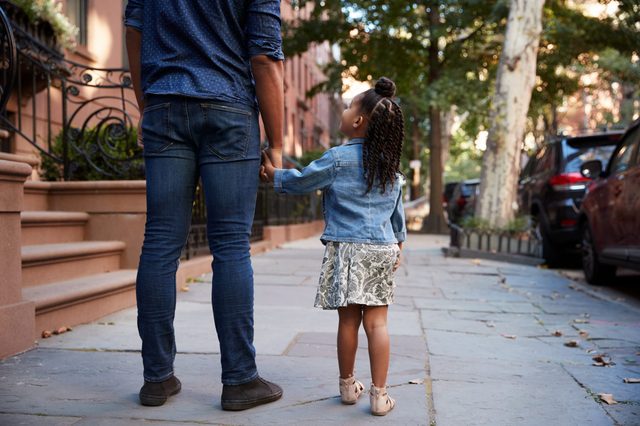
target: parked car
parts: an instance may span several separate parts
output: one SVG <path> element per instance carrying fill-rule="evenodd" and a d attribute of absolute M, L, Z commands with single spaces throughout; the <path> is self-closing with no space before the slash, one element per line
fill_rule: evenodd
<path fill-rule="evenodd" d="M 520 214 L 530 215 L 536 234 L 542 241 L 542 256 L 549 266 L 557 265 L 568 253 L 579 253 L 580 233 L 578 222 L 578 213 L 587 185 L 591 179 L 582 175 L 579 169 L 584 162 L 592 160 L 607 161 L 624 132 L 611 132 L 571 137 L 566 136 L 560 137 L 545 144 L 531 156 L 524 168 L 519 179 L 518 198 Z"/>
<path fill-rule="evenodd" d="M 640 120 L 638 120 L 627 131 L 613 153 L 604 172 L 602 160 L 597 159 L 586 162 L 580 170 L 585 177 L 596 177 L 595 181 L 589 186 L 580 210 L 579 223 L 582 245 L 582 263 L 586 280 L 593 284 L 608 284 L 615 276 L 617 266 L 640 270 Z"/>
<path fill-rule="evenodd" d="M 474 216 L 476 201 L 479 195 L 479 179 L 471 179 L 457 183 L 454 188 L 450 199 L 447 205 L 447 211 L 449 222 L 459 224 L 464 218 Z"/>
<path fill-rule="evenodd" d="M 451 199 L 453 192 L 455 188 L 458 184 L 460 182 L 449 182 L 445 184 L 443 194 L 443 205 L 446 211 L 446 209 L 448 204 Z"/>

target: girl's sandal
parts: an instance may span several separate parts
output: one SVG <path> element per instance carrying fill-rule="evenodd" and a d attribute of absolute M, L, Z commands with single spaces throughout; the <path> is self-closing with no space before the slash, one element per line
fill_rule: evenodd
<path fill-rule="evenodd" d="M 341 398 L 341 402 L 344 404 L 351 405 L 356 403 L 358 399 L 364 391 L 364 386 L 361 382 L 357 381 L 353 375 L 345 379 L 341 378 L 339 380 L 339 386 Z"/>
<path fill-rule="evenodd" d="M 386 387 L 375 387 L 372 383 L 370 393 L 371 413 L 376 416 L 383 416 L 392 410 L 395 406 L 395 400 L 388 395 Z"/>

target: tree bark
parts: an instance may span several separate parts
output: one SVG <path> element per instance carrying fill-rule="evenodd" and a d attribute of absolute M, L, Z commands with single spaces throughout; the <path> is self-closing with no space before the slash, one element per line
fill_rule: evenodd
<path fill-rule="evenodd" d="M 535 83 L 537 51 L 542 27 L 542 8 L 545 0 L 511 0 L 505 38 L 496 78 L 496 87 L 490 114 L 490 126 L 486 149 L 483 159 L 479 199 L 475 216 L 485 221 L 493 228 L 502 228 L 514 218 L 517 207 L 516 199 L 518 178 L 520 166 L 520 153 L 532 91 Z"/>
<path fill-rule="evenodd" d="M 442 202 L 443 185 L 442 182 L 443 168 L 442 163 L 442 145 L 441 116 L 439 108 L 431 106 L 429 110 L 430 122 L 429 142 L 430 144 L 430 171 L 429 213 L 424 223 L 422 230 L 427 233 L 444 234 L 448 233 L 448 228 L 444 213 Z M 440 23 L 440 18 L 438 8 L 438 2 L 430 2 L 429 13 L 430 43 L 428 51 L 429 59 L 429 83 L 433 83 L 439 78 L 441 69 L 441 64 L 438 57 L 438 37 L 436 30 Z"/>

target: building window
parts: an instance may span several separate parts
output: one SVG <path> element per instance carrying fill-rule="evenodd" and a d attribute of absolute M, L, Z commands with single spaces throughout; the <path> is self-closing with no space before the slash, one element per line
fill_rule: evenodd
<path fill-rule="evenodd" d="M 87 6 L 88 0 L 67 0 L 67 15 L 71 23 L 78 27 L 79 31 L 77 40 L 79 45 L 87 46 Z"/>

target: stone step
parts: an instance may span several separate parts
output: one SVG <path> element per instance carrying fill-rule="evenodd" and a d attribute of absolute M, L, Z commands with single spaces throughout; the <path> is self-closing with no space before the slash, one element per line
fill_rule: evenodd
<path fill-rule="evenodd" d="M 23 288 L 22 292 L 24 301 L 34 301 L 36 309 L 36 318 L 35 339 L 40 338 L 43 330 L 48 330 L 52 331 L 64 326 L 72 326 L 92 321 L 119 310 L 135 305 L 135 290 L 136 270 L 119 270 L 111 272 L 89 275 L 78 278 L 30 287 Z"/>
<path fill-rule="evenodd" d="M 85 234 L 85 226 L 89 218 L 89 214 L 82 212 L 66 212 L 44 211 L 23 211 L 21 215 L 22 241 L 22 246 L 41 244 L 46 244 L 76 242 L 83 241 Z"/>
<path fill-rule="evenodd" d="M 23 288 L 31 286 L 45 284 L 95 274 L 119 270 L 121 255 L 126 246 L 124 242 L 118 241 L 88 241 L 84 242 L 30 245 L 22 247 L 22 284 Z"/>

